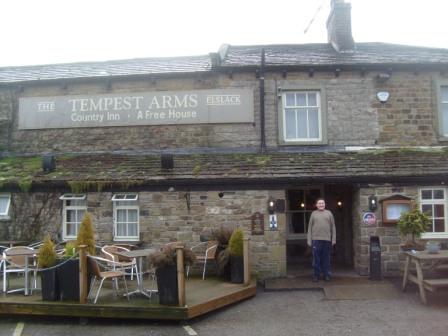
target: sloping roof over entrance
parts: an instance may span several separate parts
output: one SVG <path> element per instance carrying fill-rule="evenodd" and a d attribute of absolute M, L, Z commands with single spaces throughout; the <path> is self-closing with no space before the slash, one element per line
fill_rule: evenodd
<path fill-rule="evenodd" d="M 43 173 L 40 164 L 40 158 L 12 158 L 0 160 L 0 185 L 5 189 L 21 185 L 36 187 L 70 187 L 76 191 L 84 189 L 102 190 L 109 188 L 154 188 L 170 186 L 185 186 L 189 187 L 219 185 L 243 185 L 247 187 L 258 185 L 264 187 L 268 185 L 280 185 L 286 183 L 357 183 L 422 181 L 438 183 L 448 178 L 448 152 L 444 150 L 391 150 L 387 151 L 281 153 L 263 155 L 249 154 L 220 154 L 174 155 L 174 168 L 170 170 L 161 169 L 160 155 L 115 155 L 111 154 L 56 157 L 56 170 L 47 174 Z"/>

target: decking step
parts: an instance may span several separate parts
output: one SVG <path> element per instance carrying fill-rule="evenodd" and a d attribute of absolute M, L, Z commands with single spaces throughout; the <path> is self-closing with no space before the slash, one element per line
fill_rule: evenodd
<path fill-rule="evenodd" d="M 441 287 L 448 287 L 448 279 L 427 279 L 429 280 L 424 280 L 424 283 L 427 285 L 438 288 Z"/>

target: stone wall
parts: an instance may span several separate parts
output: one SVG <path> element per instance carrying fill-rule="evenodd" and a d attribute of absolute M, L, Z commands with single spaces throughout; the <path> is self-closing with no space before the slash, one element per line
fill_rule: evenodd
<path fill-rule="evenodd" d="M 301 89 L 318 86 L 325 93 L 326 101 L 322 103 L 327 111 L 327 136 L 329 145 L 359 146 L 382 145 L 404 146 L 413 145 L 437 145 L 437 105 L 435 87 L 439 74 L 428 73 L 393 72 L 388 80 L 379 83 L 376 72 L 368 72 L 363 75 L 359 72 L 342 71 L 337 78 L 333 72 L 317 72 L 311 77 L 305 72 L 288 72 L 285 79 L 281 73 L 267 73 L 265 85 L 266 137 L 268 148 L 279 148 L 279 115 L 281 108 L 278 88 Z M 223 74 L 199 74 L 187 77 L 140 80 L 115 80 L 109 84 L 104 81 L 93 81 L 25 86 L 19 94 L 22 97 L 33 96 L 95 94 L 172 90 L 235 88 L 251 88 L 254 93 L 254 124 L 220 124 L 117 127 L 29 130 L 17 130 L 17 100 L 11 101 L 10 91 L 0 89 L 0 144 L 4 146 L 6 131 L 4 119 L 12 120 L 13 126 L 11 151 L 22 152 L 71 152 L 133 150 L 149 150 L 231 148 L 257 149 L 260 144 L 259 83 L 254 73 L 237 73 L 230 76 Z M 380 91 L 387 91 L 391 94 L 387 103 L 380 103 L 375 95 Z M 10 109 L 14 109 L 14 117 L 10 116 Z"/>
<path fill-rule="evenodd" d="M 355 269 L 362 275 L 368 275 L 370 266 L 370 254 L 369 249 L 371 236 L 379 236 L 380 240 L 382 255 L 382 273 L 386 276 L 396 276 L 400 275 L 400 269 L 402 269 L 402 263 L 403 259 L 400 255 L 400 246 L 402 240 L 395 225 L 389 226 L 384 226 L 382 222 L 382 211 L 381 200 L 397 194 L 411 198 L 414 200 L 418 199 L 418 186 L 406 186 L 400 187 L 388 185 L 373 185 L 368 187 L 364 187 L 357 190 L 354 195 L 353 214 L 354 245 L 355 249 Z M 368 196 L 375 195 L 378 200 L 378 207 L 375 213 L 377 220 L 375 225 L 366 225 L 362 223 L 362 214 L 369 211 Z"/>
<path fill-rule="evenodd" d="M 138 201 L 140 210 L 140 241 L 145 245 L 157 248 L 166 243 L 173 241 L 184 241 L 189 248 L 200 242 L 201 235 L 210 235 L 211 231 L 218 228 L 222 225 L 242 228 L 246 236 L 250 238 L 252 269 L 253 273 L 261 277 L 272 277 L 285 275 L 286 271 L 285 222 L 284 215 L 279 215 L 279 231 L 269 231 L 267 208 L 267 201 L 270 196 L 277 198 L 284 197 L 284 191 L 249 191 L 225 191 L 222 196 L 216 191 L 191 192 L 190 211 L 188 210 L 184 192 L 140 192 Z M 14 199 L 10 239 L 40 240 L 44 234 L 49 233 L 56 239 L 60 238 L 62 234 L 62 201 L 59 200 L 60 194 L 33 193 L 29 194 L 22 193 L 13 195 Z M 97 241 L 101 243 L 109 243 L 113 241 L 113 215 L 112 192 L 87 193 L 87 205 L 94 223 Z M 264 215 L 265 229 L 265 235 L 251 235 L 251 217 L 256 211 Z M 19 204 L 29 204 L 28 208 Z M 33 233 L 35 238 L 29 236 Z"/>
<path fill-rule="evenodd" d="M 259 108 L 258 90 L 254 88 L 259 84 L 253 80 L 254 76 L 244 75 L 237 76 L 231 81 L 225 76 L 220 77 L 216 75 L 198 75 L 187 78 L 183 77 L 172 79 L 168 78 L 154 80 L 114 81 L 110 85 L 104 82 L 80 82 L 55 85 L 40 85 L 24 87 L 21 97 L 117 93 L 133 92 L 199 90 L 204 89 L 229 88 L 248 88 L 254 91 L 255 123 L 229 124 L 171 125 L 156 126 L 112 127 L 57 129 L 27 130 L 19 130 L 15 120 L 13 130 L 11 151 L 28 153 L 37 152 L 79 152 L 137 150 L 167 150 L 199 148 L 248 148 L 258 146 L 260 137 L 258 112 Z"/>

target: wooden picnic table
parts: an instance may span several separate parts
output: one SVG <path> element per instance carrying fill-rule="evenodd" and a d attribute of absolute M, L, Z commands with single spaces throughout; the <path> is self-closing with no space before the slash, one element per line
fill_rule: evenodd
<path fill-rule="evenodd" d="M 427 304 L 425 289 L 434 292 L 439 288 L 448 287 L 448 278 L 425 278 L 423 271 L 423 263 L 431 263 L 430 271 L 431 271 L 441 264 L 448 262 L 448 250 L 441 250 L 437 253 L 429 253 L 426 251 L 417 251 L 405 252 L 406 258 L 402 288 L 405 292 L 408 281 L 412 282 L 418 285 L 420 294 L 420 298 L 423 303 Z M 410 265 L 412 261 L 415 266 L 416 273 L 415 275 L 410 272 Z"/>

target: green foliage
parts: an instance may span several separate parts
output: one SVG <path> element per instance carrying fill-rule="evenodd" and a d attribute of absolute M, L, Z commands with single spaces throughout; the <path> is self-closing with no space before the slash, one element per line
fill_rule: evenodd
<path fill-rule="evenodd" d="M 39 268 L 47 268 L 52 266 L 56 264 L 57 255 L 55 249 L 55 245 L 51 239 L 50 235 L 48 234 L 45 238 L 43 242 L 43 245 L 39 248 L 38 257 L 38 264 Z"/>
<path fill-rule="evenodd" d="M 431 223 L 430 218 L 426 214 L 422 213 L 419 209 L 415 208 L 414 210 L 404 213 L 400 217 L 397 226 L 399 233 L 404 236 L 411 234 L 412 238 L 412 242 L 415 242 L 415 238 L 419 238 L 422 233 L 426 232 L 428 227 Z"/>
<path fill-rule="evenodd" d="M 177 262 L 176 247 L 172 245 L 162 247 L 160 251 L 156 252 L 151 255 L 151 261 L 152 265 L 156 268 L 161 268 L 167 266 L 176 265 Z M 183 248 L 184 256 L 184 265 L 192 265 L 196 259 L 195 254 L 189 249 Z"/>
<path fill-rule="evenodd" d="M 77 237 L 77 244 L 78 246 L 83 245 L 87 245 L 87 252 L 91 255 L 95 255 L 95 243 L 93 227 L 91 216 L 90 214 L 86 212 L 81 222 Z"/>
<path fill-rule="evenodd" d="M 240 229 L 236 229 L 232 234 L 229 241 L 229 251 L 231 256 L 243 256 L 243 241 L 244 235 L 242 230 Z"/>
<path fill-rule="evenodd" d="M 76 253 L 77 245 L 75 241 L 71 241 L 66 243 L 64 251 L 64 258 L 66 258 L 68 259 L 73 257 Z"/>

